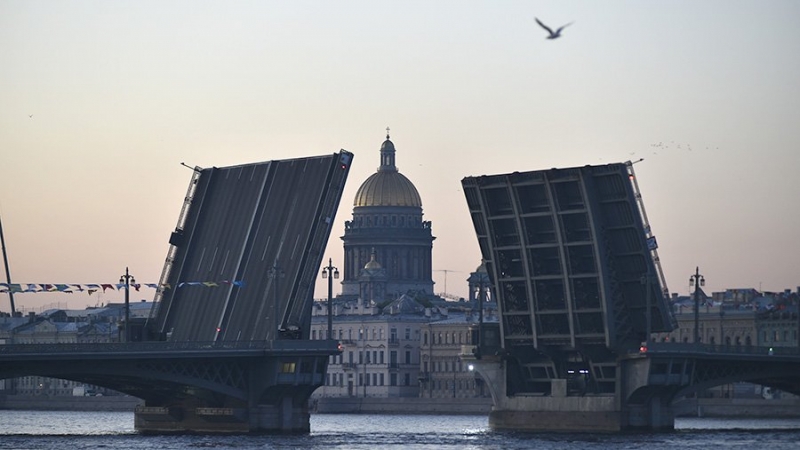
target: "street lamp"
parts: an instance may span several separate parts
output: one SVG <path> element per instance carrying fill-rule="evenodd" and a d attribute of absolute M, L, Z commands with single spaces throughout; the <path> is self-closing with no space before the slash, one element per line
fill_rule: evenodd
<path fill-rule="evenodd" d="M 327 339 L 333 339 L 332 326 L 332 289 L 333 279 L 339 279 L 339 272 L 337 268 L 332 266 L 332 258 L 329 258 L 329 265 L 323 268 L 322 274 L 322 278 L 328 280 L 328 295 L 327 302 L 328 308 L 327 312 L 328 328 Z"/>
<path fill-rule="evenodd" d="M 124 284 L 125 286 L 124 303 L 125 301 L 125 343 L 130 342 L 130 305 L 129 301 L 130 297 L 129 290 L 131 284 L 135 284 L 136 282 L 133 276 L 129 274 L 129 270 L 126 266 L 125 274 L 120 277 L 120 284 Z"/>
<path fill-rule="evenodd" d="M 704 286 L 705 283 L 704 278 L 699 272 L 699 267 L 696 267 L 696 273 L 690 277 L 690 286 L 694 286 L 694 305 L 695 309 L 694 326 L 694 343 L 697 344 L 699 343 L 699 297 L 700 286 Z"/>
<path fill-rule="evenodd" d="M 486 292 L 489 286 L 489 279 L 484 260 L 483 260 L 477 272 L 479 278 L 478 287 L 479 291 L 478 296 L 478 310 L 479 314 L 476 358 L 480 360 L 482 353 L 483 342 L 484 312 L 484 303 L 486 300 Z"/>

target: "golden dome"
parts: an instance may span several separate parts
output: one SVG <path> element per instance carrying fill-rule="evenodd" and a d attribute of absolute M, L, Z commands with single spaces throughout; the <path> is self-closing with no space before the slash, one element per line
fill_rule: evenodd
<path fill-rule="evenodd" d="M 381 147 L 381 165 L 376 173 L 365 180 L 357 191 L 354 202 L 354 207 L 373 206 L 383 206 L 422 207 L 421 199 L 417 190 L 411 181 L 403 175 L 399 173 L 395 165 L 395 148 L 388 135 Z"/>
<path fill-rule="evenodd" d="M 412 183 L 404 176 L 398 172 L 377 172 L 369 177 L 361 186 L 356 194 L 354 202 L 354 207 L 369 206 L 402 206 L 421 207 L 421 200 L 418 192 Z"/>

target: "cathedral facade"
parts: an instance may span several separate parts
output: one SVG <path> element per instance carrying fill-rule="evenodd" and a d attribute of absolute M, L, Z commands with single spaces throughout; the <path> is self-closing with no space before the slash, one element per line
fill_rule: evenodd
<path fill-rule="evenodd" d="M 377 171 L 363 182 L 355 195 L 352 220 L 345 222 L 344 242 L 344 260 L 342 290 L 342 297 L 359 298 L 365 302 L 379 303 L 395 299 L 406 293 L 421 293 L 433 295 L 432 265 L 432 243 L 435 238 L 432 234 L 431 222 L 423 220 L 422 204 L 419 193 L 411 181 L 399 172 L 395 163 L 395 148 L 388 134 L 380 149 L 380 165 Z"/>

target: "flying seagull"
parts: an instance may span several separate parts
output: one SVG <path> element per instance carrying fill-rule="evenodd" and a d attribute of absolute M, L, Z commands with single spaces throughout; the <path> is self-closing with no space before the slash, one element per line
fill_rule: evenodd
<path fill-rule="evenodd" d="M 556 39 L 560 37 L 561 37 L 561 31 L 566 27 L 572 24 L 574 22 L 571 22 L 558 28 L 555 32 L 550 28 L 544 24 L 537 18 L 535 18 L 536 22 L 543 28 L 548 31 L 549 35 L 546 39 Z"/>

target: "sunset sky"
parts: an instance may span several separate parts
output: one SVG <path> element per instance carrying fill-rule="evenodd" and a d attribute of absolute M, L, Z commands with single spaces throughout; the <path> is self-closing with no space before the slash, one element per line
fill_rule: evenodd
<path fill-rule="evenodd" d="M 191 174 L 182 164 L 210 167 L 350 151 L 356 156 L 325 256 L 341 268 L 343 222 L 351 218 L 354 195 L 360 184 L 377 169 L 386 126 L 390 127 L 399 170 L 416 185 L 435 236 L 433 262 L 437 293 L 446 290 L 452 295 L 467 296 L 466 277 L 481 261 L 460 184 L 462 177 L 645 159 L 634 165 L 670 291 L 686 295 L 696 265 L 706 279 L 706 292 L 749 287 L 771 291 L 800 287 L 800 25 L 800 1 L 275 1 L 5 1 L 0 2 L 0 213 L 14 283 L 116 283 L 127 265 L 139 282 L 157 283 Z M 15 295 L 17 309 L 34 309 L 61 301 L 74 308 L 122 300 L 119 292 L 101 295 L 40 293 Z M 555 28 L 573 21 L 560 39 L 548 40 L 534 17 Z M 320 279 L 315 297 L 326 297 L 326 283 Z M 10 311 L 7 295 L 1 296 L 0 311 Z M 135 294 L 151 301 L 152 290 Z"/>

